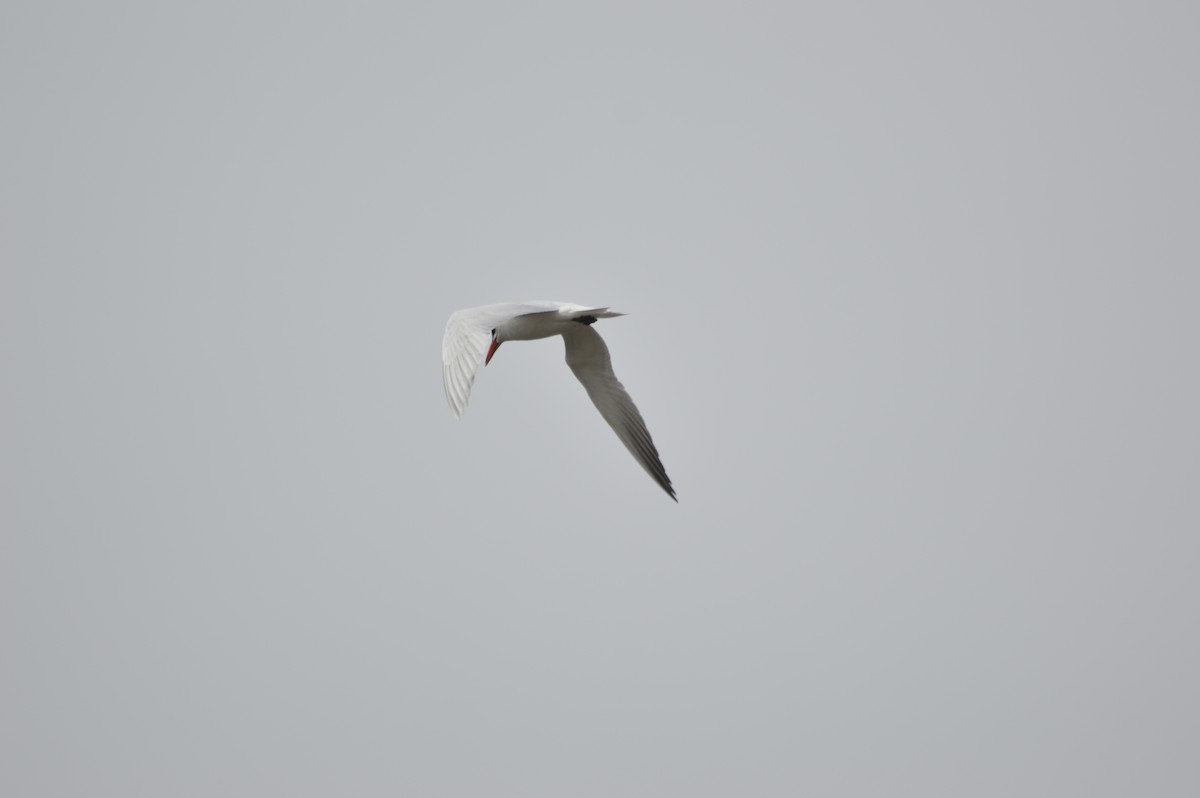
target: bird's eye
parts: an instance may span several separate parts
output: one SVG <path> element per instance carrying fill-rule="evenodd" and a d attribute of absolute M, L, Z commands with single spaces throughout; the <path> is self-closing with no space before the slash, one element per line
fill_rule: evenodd
<path fill-rule="evenodd" d="M 494 327 L 491 331 L 491 334 L 495 336 L 496 330 Z"/>

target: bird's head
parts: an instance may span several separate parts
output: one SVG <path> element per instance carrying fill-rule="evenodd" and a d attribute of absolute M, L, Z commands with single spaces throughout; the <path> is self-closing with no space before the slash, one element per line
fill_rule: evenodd
<path fill-rule="evenodd" d="M 497 329 L 493 328 L 491 332 L 492 338 L 485 360 L 485 366 L 489 363 L 495 353 L 502 342 Z"/>

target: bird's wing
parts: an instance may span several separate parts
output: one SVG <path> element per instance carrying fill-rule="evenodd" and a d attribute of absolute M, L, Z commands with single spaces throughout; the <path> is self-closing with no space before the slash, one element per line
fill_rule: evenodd
<path fill-rule="evenodd" d="M 628 393 L 614 374 L 608 349 L 602 338 L 590 326 L 582 326 L 564 335 L 567 364 L 585 388 L 589 396 L 602 416 L 633 456 L 667 494 L 677 501 L 674 490 L 662 464 L 659 455 L 641 415 Z"/>
<path fill-rule="evenodd" d="M 459 313 L 452 314 L 447 323 L 443 340 L 443 380 L 446 397 L 455 415 L 460 417 L 466 408 L 475 374 L 486 350 L 487 344 L 491 336 L 491 328 Z"/>
<path fill-rule="evenodd" d="M 491 338 L 491 334 L 496 325 L 520 313 L 521 306 L 513 304 L 502 304 L 460 310 L 451 315 L 446 326 L 443 341 L 443 381 L 447 399 L 456 416 L 461 417 L 466 408 L 476 372 L 486 353 Z"/>
<path fill-rule="evenodd" d="M 461 417 L 466 408 L 476 372 L 486 354 L 494 327 L 517 316 L 534 315 L 550 316 L 565 311 L 569 313 L 577 307 L 583 313 L 587 308 L 556 302 L 536 301 L 521 303 L 500 303 L 459 310 L 450 316 L 445 329 L 443 341 L 443 382 L 447 399 L 456 416 Z"/>

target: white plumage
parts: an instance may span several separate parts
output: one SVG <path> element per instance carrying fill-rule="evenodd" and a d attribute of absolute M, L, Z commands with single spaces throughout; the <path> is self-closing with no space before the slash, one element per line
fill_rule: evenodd
<path fill-rule="evenodd" d="M 502 303 L 456 311 L 448 320 L 443 341 L 443 376 L 446 395 L 453 412 L 460 417 L 466 409 L 475 375 L 481 362 L 486 365 L 502 342 L 514 340 L 533 340 L 561 334 L 565 342 L 566 362 L 585 389 L 602 416 L 633 456 L 659 485 L 676 501 L 675 493 L 640 413 L 613 371 L 607 346 L 591 326 L 599 319 L 624 315 L 610 310 L 554 301 L 532 301 L 523 303 Z"/>

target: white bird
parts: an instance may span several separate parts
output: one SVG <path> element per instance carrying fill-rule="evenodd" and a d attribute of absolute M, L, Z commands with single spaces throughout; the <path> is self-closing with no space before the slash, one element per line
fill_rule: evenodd
<path fill-rule="evenodd" d="M 443 340 L 443 376 L 445 392 L 451 408 L 459 418 L 464 413 L 480 360 L 486 367 L 503 341 L 532 340 L 561 335 L 565 343 L 566 362 L 582 384 L 601 415 L 634 457 L 658 484 L 676 501 L 675 492 L 640 413 L 613 371 L 607 346 L 591 325 L 599 319 L 624 315 L 610 310 L 554 301 L 532 301 L 523 303 L 502 303 L 460 310 L 449 316 Z"/>

